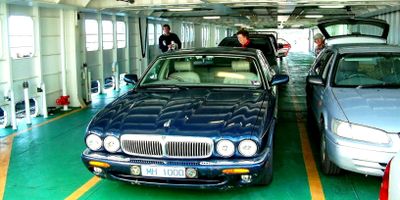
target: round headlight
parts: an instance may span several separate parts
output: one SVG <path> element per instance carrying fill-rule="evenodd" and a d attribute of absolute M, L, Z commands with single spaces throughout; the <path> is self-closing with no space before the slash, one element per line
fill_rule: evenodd
<path fill-rule="evenodd" d="M 246 157 L 254 156 L 257 151 L 257 145 L 254 141 L 250 140 L 244 140 L 239 143 L 238 149 L 241 155 L 242 155 Z"/>
<path fill-rule="evenodd" d="M 100 137 L 94 134 L 91 134 L 86 137 L 86 144 L 88 148 L 94 151 L 99 150 L 102 146 L 102 141 Z"/>
<path fill-rule="evenodd" d="M 217 143 L 217 147 L 216 149 L 218 154 L 219 154 L 224 157 L 229 157 L 233 155 L 235 150 L 234 144 L 231 141 L 227 140 L 221 140 Z"/>
<path fill-rule="evenodd" d="M 113 136 L 107 136 L 104 140 L 104 148 L 109 152 L 113 153 L 119 150 L 120 146 L 120 144 L 118 138 L 117 138 Z"/>

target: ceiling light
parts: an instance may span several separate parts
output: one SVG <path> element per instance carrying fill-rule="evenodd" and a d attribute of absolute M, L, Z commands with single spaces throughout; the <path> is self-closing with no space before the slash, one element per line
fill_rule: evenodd
<path fill-rule="evenodd" d="M 318 8 L 327 9 L 338 9 L 346 7 L 343 5 L 321 5 L 317 7 L 320 7 Z"/>
<path fill-rule="evenodd" d="M 292 27 L 290 28 L 298 28 L 303 27 L 303 24 L 295 24 L 290 26 Z"/>
<path fill-rule="evenodd" d="M 194 10 L 192 9 L 194 8 L 172 8 L 168 9 L 168 11 L 175 12 L 190 11 Z"/>
<path fill-rule="evenodd" d="M 289 16 L 283 15 L 278 15 L 277 17 L 277 21 L 282 22 L 284 22 L 288 20 Z"/>
<path fill-rule="evenodd" d="M 322 15 L 305 15 L 305 18 L 321 18 L 324 16 Z"/>
<path fill-rule="evenodd" d="M 203 16 L 203 19 L 220 19 L 220 16 Z"/>

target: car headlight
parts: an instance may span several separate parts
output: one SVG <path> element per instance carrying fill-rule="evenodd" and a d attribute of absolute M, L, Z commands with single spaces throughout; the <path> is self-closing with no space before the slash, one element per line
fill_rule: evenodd
<path fill-rule="evenodd" d="M 224 157 L 229 157 L 233 155 L 235 151 L 234 143 L 228 140 L 221 140 L 217 143 L 217 147 L 216 149 L 218 154 L 219 154 Z"/>
<path fill-rule="evenodd" d="M 374 143 L 382 144 L 386 144 L 390 143 L 390 139 L 386 133 L 380 130 L 368 127 L 352 124 L 338 120 L 334 119 L 332 125 L 332 131 L 336 134 L 342 137 L 369 142 Z"/>
<path fill-rule="evenodd" d="M 241 155 L 242 155 L 246 157 L 254 156 L 257 151 L 257 145 L 254 141 L 250 140 L 244 140 L 239 143 L 238 149 Z"/>
<path fill-rule="evenodd" d="M 114 136 L 107 136 L 104 140 L 104 147 L 108 152 L 113 153 L 119 150 L 120 146 L 120 144 L 119 139 Z"/>
<path fill-rule="evenodd" d="M 86 137 L 86 144 L 88 148 L 94 151 L 98 150 L 102 147 L 102 143 L 103 143 L 100 137 L 94 134 L 91 134 Z"/>

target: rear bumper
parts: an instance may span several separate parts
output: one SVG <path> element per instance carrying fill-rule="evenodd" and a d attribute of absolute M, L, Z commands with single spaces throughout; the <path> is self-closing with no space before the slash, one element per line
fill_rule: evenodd
<path fill-rule="evenodd" d="M 87 149 L 82 153 L 82 160 L 89 171 L 100 177 L 108 179 L 117 180 L 139 185 L 147 185 L 171 187 L 192 188 L 217 189 L 225 189 L 231 187 L 237 187 L 256 184 L 264 178 L 271 164 L 270 157 L 271 159 L 270 151 L 268 150 L 264 152 L 259 156 L 251 159 L 211 160 L 207 160 L 206 162 L 199 160 L 173 160 L 151 159 L 129 157 L 125 157 L 121 155 L 113 155 L 104 153 L 94 152 Z M 176 166 L 195 169 L 198 175 L 197 178 L 174 178 L 154 177 L 136 176 L 131 174 L 131 166 L 140 166 L 144 164 L 146 165 L 169 166 Z M 244 168 L 249 169 L 249 173 L 244 175 L 251 175 L 251 181 L 249 182 L 241 179 L 242 174 L 227 175 L 222 172 L 225 169 L 232 169 L 234 168 Z M 94 172 L 94 167 L 89 164 L 89 161 L 98 161 L 108 163 L 111 167 L 103 168 L 102 173 Z"/>

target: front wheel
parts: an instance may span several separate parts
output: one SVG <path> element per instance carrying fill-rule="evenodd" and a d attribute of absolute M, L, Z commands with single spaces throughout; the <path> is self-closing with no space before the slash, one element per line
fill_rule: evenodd
<path fill-rule="evenodd" d="M 326 136 L 324 132 L 324 126 L 322 123 L 321 128 L 320 149 L 320 157 L 322 170 L 324 174 L 331 175 L 336 175 L 340 173 L 341 171 L 342 170 L 331 161 L 327 152 L 326 141 Z"/>
<path fill-rule="evenodd" d="M 264 170 L 260 181 L 259 181 L 257 185 L 264 186 L 268 185 L 272 182 L 273 176 L 273 149 L 271 152 L 270 162 L 269 165 L 265 165 L 264 168 Z"/>

